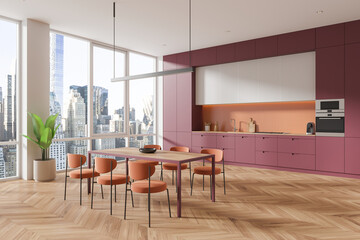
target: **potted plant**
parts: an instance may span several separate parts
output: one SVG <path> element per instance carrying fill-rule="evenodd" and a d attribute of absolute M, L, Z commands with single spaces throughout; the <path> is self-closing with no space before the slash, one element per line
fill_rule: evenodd
<path fill-rule="evenodd" d="M 55 179 L 56 175 L 56 163 L 55 159 L 49 159 L 49 148 L 51 144 L 56 132 L 60 125 L 60 123 L 55 129 L 55 124 L 58 114 L 49 116 L 44 124 L 41 118 L 37 115 L 32 113 L 28 113 L 32 120 L 33 130 L 36 140 L 28 136 L 22 135 L 39 146 L 42 152 L 42 159 L 34 159 L 33 165 L 33 169 L 34 177 L 35 181 L 50 181 Z"/>

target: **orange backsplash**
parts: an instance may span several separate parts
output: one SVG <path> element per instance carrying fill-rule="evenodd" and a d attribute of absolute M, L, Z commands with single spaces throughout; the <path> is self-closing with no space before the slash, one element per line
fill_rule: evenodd
<path fill-rule="evenodd" d="M 233 126 L 230 119 L 236 119 L 236 128 L 243 132 L 248 132 L 248 124 L 251 117 L 255 121 L 256 127 L 256 132 L 261 131 L 268 131 L 292 133 L 297 133 L 302 134 L 306 133 L 306 124 L 309 122 L 315 122 L 315 101 L 307 101 L 305 102 L 292 102 L 270 103 L 256 103 L 240 104 L 218 105 L 205 105 L 202 110 L 203 122 L 212 122 L 211 129 L 212 131 L 216 120 L 218 121 L 219 131 L 233 131 Z"/>

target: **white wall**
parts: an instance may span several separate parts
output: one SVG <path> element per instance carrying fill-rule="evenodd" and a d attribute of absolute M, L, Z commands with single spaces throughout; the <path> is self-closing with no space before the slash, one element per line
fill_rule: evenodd
<path fill-rule="evenodd" d="M 50 31 L 49 24 L 27 19 L 22 26 L 22 76 L 20 88 L 21 88 L 21 100 L 20 116 L 22 117 L 21 130 L 21 135 L 26 134 L 34 137 L 32 130 L 32 125 L 31 121 L 27 115 L 27 112 L 35 113 L 45 120 L 49 115 L 49 98 L 50 80 L 49 82 L 50 71 L 49 50 L 50 52 L 49 35 Z M 37 145 L 22 137 L 22 145 L 20 146 L 22 149 L 22 178 L 28 180 L 33 179 L 33 159 L 41 158 L 41 151 Z"/>

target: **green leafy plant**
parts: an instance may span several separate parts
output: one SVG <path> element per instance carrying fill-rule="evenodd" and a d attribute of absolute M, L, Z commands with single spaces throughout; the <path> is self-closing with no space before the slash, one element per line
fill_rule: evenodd
<path fill-rule="evenodd" d="M 24 135 L 23 136 L 30 140 L 39 146 L 42 152 L 42 160 L 46 160 L 49 159 L 49 148 L 51 144 L 56 132 L 60 125 L 60 123 L 55 129 L 55 123 L 56 119 L 58 116 L 58 114 L 49 116 L 44 124 L 41 118 L 37 115 L 32 113 L 28 113 L 32 120 L 33 130 L 36 140 L 28 136 Z"/>

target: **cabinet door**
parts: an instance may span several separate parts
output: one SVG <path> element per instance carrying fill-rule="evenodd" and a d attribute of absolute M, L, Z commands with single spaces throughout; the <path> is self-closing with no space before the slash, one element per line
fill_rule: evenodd
<path fill-rule="evenodd" d="M 344 173 L 344 153 L 345 155 L 344 148 L 344 137 L 316 137 L 316 170 L 322 171 L 335 172 Z"/>
<path fill-rule="evenodd" d="M 227 63 L 236 61 L 235 60 L 235 44 L 226 44 L 228 45 L 224 45 L 216 47 L 217 54 L 216 55 L 217 58 L 216 63 L 219 64 Z"/>
<path fill-rule="evenodd" d="M 164 150 L 170 150 L 171 147 L 176 146 L 177 146 L 177 136 L 176 132 L 165 132 L 164 130 L 163 135 L 163 142 Z"/>
<path fill-rule="evenodd" d="M 177 128 L 176 126 L 177 131 L 191 132 L 192 128 L 192 77 L 191 73 L 183 73 L 181 74 L 177 74 L 176 89 L 176 118 L 177 116 L 176 122 Z"/>
<path fill-rule="evenodd" d="M 204 148 L 216 148 L 216 135 L 209 135 L 206 134 L 202 135 L 202 145 L 200 145 Z"/>
<path fill-rule="evenodd" d="M 360 174 L 360 138 L 345 138 L 345 173 L 354 174 Z"/>
<path fill-rule="evenodd" d="M 338 24 L 329 26 L 321 27 L 316 29 L 316 47 L 319 48 L 336 46 L 340 45 L 344 45 L 344 38 L 345 24 L 341 23 L 343 24 Z"/>
<path fill-rule="evenodd" d="M 282 137 L 278 137 L 278 152 L 287 153 L 292 153 L 311 154 L 315 154 L 315 137 L 297 137 L 286 136 Z"/>
<path fill-rule="evenodd" d="M 255 40 L 256 42 L 256 58 L 260 58 L 273 57 L 278 55 L 278 37 L 276 36 L 270 36 L 272 37 L 267 37 Z"/>
<path fill-rule="evenodd" d="M 331 99 L 344 98 L 344 85 L 345 71 L 344 46 L 337 46 L 335 47 L 322 48 L 316 50 L 316 99 Z"/>
<path fill-rule="evenodd" d="M 282 100 L 281 93 L 282 95 L 282 83 L 279 74 L 281 67 L 281 58 L 277 57 L 278 58 L 269 58 L 261 59 L 257 60 L 257 77 L 259 81 L 258 102 L 274 102 Z"/>
<path fill-rule="evenodd" d="M 243 136 L 236 136 L 235 141 L 235 161 L 237 162 L 255 164 L 255 137 L 253 136 L 241 135 Z"/>
<path fill-rule="evenodd" d="M 352 44 L 346 46 L 345 57 L 346 57 L 345 78 L 345 109 L 346 113 L 345 122 L 345 137 L 360 137 L 360 96 L 359 92 L 360 86 L 360 69 L 359 65 L 360 59 L 360 44 Z"/>
<path fill-rule="evenodd" d="M 235 136 L 232 134 L 221 134 L 217 135 L 217 148 L 221 149 L 222 148 L 230 148 L 234 149 L 235 145 Z"/>
<path fill-rule="evenodd" d="M 276 136 L 272 136 L 265 135 L 261 136 L 256 136 L 256 151 L 270 151 L 277 152 L 277 138 Z"/>
<path fill-rule="evenodd" d="M 271 166 L 277 166 L 277 152 L 263 151 L 256 151 L 256 164 Z"/>
<path fill-rule="evenodd" d="M 196 50 L 191 52 L 191 56 L 192 66 L 196 67 L 203 66 L 211 65 L 216 64 L 216 47 L 210 47 L 212 48 L 208 48 Z"/>
<path fill-rule="evenodd" d="M 191 150 L 192 143 L 191 145 L 192 136 L 191 132 L 177 132 L 176 140 L 177 146 L 185 146 L 190 148 Z"/>
<path fill-rule="evenodd" d="M 315 170 L 315 155 L 311 155 L 294 153 L 278 153 L 278 166 L 291 168 L 304 169 L 311 170 Z"/>
<path fill-rule="evenodd" d="M 308 29 L 310 30 L 306 30 L 295 32 L 284 34 L 278 36 L 278 55 L 283 55 L 312 51 L 315 49 L 315 29 Z"/>
<path fill-rule="evenodd" d="M 222 151 L 223 149 L 224 157 L 224 161 L 227 162 L 235 162 L 235 149 L 233 148 L 221 148 Z"/>
<path fill-rule="evenodd" d="M 167 76 L 164 76 L 163 91 L 163 121 L 163 125 L 164 131 L 176 131 L 177 122 L 176 107 L 177 109 L 176 102 L 176 75 L 171 75 Z"/>
<path fill-rule="evenodd" d="M 171 54 L 173 55 L 167 55 L 163 57 L 163 67 L 164 71 L 171 70 L 172 70 L 176 69 L 177 63 L 177 58 L 176 54 Z"/>
<path fill-rule="evenodd" d="M 354 21 L 346 23 L 345 24 L 345 42 L 346 44 L 355 43 L 359 43 L 360 41 L 360 20 L 356 20 L 358 21 Z"/>
<path fill-rule="evenodd" d="M 202 145 L 202 134 L 196 133 L 197 134 L 192 134 L 192 146 L 195 147 L 201 147 Z"/>

